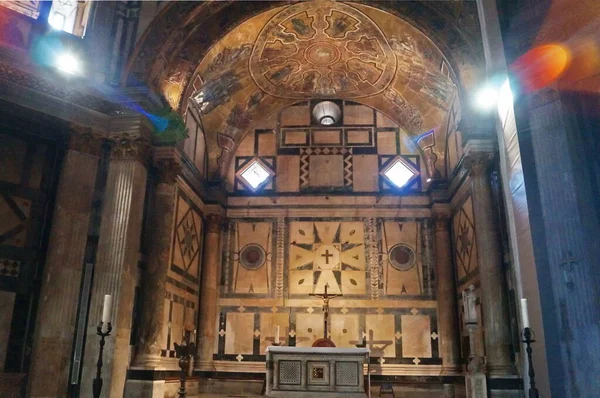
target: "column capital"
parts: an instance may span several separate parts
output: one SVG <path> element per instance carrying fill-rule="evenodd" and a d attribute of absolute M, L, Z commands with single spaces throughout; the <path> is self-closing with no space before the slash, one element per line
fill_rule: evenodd
<path fill-rule="evenodd" d="M 468 171 L 471 176 L 480 176 L 485 174 L 491 164 L 491 162 L 494 158 L 494 154 L 490 152 L 472 152 L 464 156 L 463 165 Z"/>
<path fill-rule="evenodd" d="M 216 214 L 212 213 L 205 216 L 207 228 L 207 232 L 210 233 L 219 233 L 221 229 L 221 226 L 225 223 L 226 219 L 225 217 L 219 214 Z"/>
<path fill-rule="evenodd" d="M 99 157 L 101 157 L 102 145 L 106 139 L 106 134 L 97 131 L 91 128 L 75 124 L 70 124 L 69 127 L 68 146 L 69 150 L 75 151 L 88 154 Z"/>
<path fill-rule="evenodd" d="M 174 184 L 181 173 L 182 169 L 180 152 L 174 147 L 158 147 L 154 149 L 153 160 L 154 165 L 157 171 L 159 183 Z"/>
<path fill-rule="evenodd" d="M 151 142 L 144 134 L 135 132 L 125 132 L 123 133 L 114 133 L 108 135 L 108 140 L 111 144 L 111 158 L 122 160 L 127 159 L 136 160 L 145 165 L 148 164 L 152 150 Z"/>
<path fill-rule="evenodd" d="M 432 206 L 432 215 L 431 217 L 434 223 L 435 231 L 448 231 L 449 224 L 452 216 L 452 210 L 450 204 L 441 204 L 437 203 Z"/>

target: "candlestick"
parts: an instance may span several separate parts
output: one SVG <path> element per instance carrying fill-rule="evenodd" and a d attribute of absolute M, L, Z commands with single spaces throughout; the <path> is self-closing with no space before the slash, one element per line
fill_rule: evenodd
<path fill-rule="evenodd" d="M 280 329 L 279 325 L 276 325 L 275 328 L 275 334 L 274 343 L 279 345 L 280 341 L 279 335 Z"/>
<path fill-rule="evenodd" d="M 102 318 L 102 324 L 106 324 L 110 323 L 111 319 L 112 311 L 112 296 L 110 295 L 104 295 L 104 300 Z"/>
<path fill-rule="evenodd" d="M 105 343 L 105 338 L 110 335 L 112 330 L 112 326 L 110 322 L 107 323 L 107 331 L 103 333 L 103 322 L 100 322 L 97 328 L 97 333 L 100 337 L 99 346 L 99 353 L 97 363 L 96 377 L 94 378 L 92 387 L 93 391 L 93 398 L 100 398 L 101 393 L 103 384 L 103 380 L 101 376 L 101 371 L 103 364 L 103 351 Z M 106 302 L 106 297 L 108 297 L 110 302 L 110 296 L 106 295 L 105 298 L 105 304 Z"/>
<path fill-rule="evenodd" d="M 528 313 L 527 299 L 522 297 L 521 302 L 521 311 L 523 328 L 529 328 L 530 326 L 529 318 Z"/>

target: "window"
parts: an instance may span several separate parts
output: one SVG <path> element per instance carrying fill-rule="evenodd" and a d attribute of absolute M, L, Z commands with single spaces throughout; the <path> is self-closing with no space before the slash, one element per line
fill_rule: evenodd
<path fill-rule="evenodd" d="M 250 165 L 241 172 L 240 175 L 245 182 L 254 190 L 258 189 L 271 176 L 271 172 L 257 160 L 253 160 Z"/>
<path fill-rule="evenodd" d="M 402 159 L 403 158 L 398 157 L 387 167 L 381 173 L 392 183 L 399 188 L 403 187 L 417 175 L 420 174 L 412 166 Z"/>

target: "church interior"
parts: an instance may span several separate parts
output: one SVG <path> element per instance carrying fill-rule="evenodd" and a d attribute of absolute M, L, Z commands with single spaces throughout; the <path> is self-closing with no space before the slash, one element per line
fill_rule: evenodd
<path fill-rule="evenodd" d="M 201 397 L 465 397 L 600 398 L 600 149 L 600 4 L 597 0 L 314 1 L 183 1 L 1 0 L 0 5 L 0 397 L 141 397 L 148 398 Z"/>

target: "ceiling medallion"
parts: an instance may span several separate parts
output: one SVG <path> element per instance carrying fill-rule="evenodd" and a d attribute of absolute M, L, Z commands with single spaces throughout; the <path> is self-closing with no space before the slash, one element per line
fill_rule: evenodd
<path fill-rule="evenodd" d="M 325 0 L 314 2 L 305 2 L 289 6 L 269 20 L 257 38 L 250 61 L 251 75 L 259 87 L 273 96 L 296 99 L 335 96 L 345 98 L 354 98 L 370 96 L 379 93 L 388 87 L 396 72 L 396 58 L 387 40 L 377 25 L 362 12 L 346 4 Z"/>

